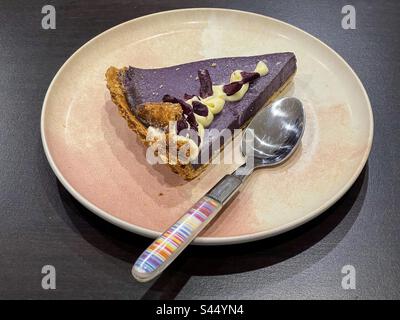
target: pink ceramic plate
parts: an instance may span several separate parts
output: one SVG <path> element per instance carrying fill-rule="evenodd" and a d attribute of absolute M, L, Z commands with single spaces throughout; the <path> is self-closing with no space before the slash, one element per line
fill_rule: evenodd
<path fill-rule="evenodd" d="M 285 95 L 295 96 L 302 100 L 305 107 L 307 124 L 301 147 L 287 163 L 276 168 L 259 170 L 254 173 L 239 196 L 197 240 L 197 244 L 227 244 L 245 242 L 276 235 L 300 225 L 319 215 L 341 197 L 355 181 L 365 164 L 371 148 L 373 133 L 373 119 L 369 99 L 359 79 L 346 62 L 325 44 L 301 30 L 278 20 L 251 13 L 220 9 L 190 9 L 158 13 L 126 22 L 103 33 L 80 48 L 60 69 L 49 88 L 43 105 L 41 126 L 44 148 L 51 166 L 58 178 L 73 196 L 90 210 L 108 221 L 133 232 L 153 238 L 169 226 L 225 174 L 236 169 L 231 165 L 212 165 L 202 176 L 187 183 L 164 166 L 150 166 L 146 161 L 144 148 L 119 115 L 106 89 L 104 73 L 109 66 L 160 67 L 213 57 L 251 55 L 287 51 L 294 51 L 298 60 L 298 70 L 293 83 Z"/>

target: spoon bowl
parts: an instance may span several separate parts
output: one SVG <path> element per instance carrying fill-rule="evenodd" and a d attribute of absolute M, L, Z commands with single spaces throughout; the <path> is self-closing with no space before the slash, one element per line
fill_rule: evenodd
<path fill-rule="evenodd" d="M 303 106 L 299 99 L 291 97 L 281 99 L 273 103 L 268 107 L 261 110 L 252 120 L 245 131 L 241 146 L 241 150 L 246 159 L 253 158 L 255 168 L 277 165 L 288 159 L 297 148 L 300 143 L 304 131 L 305 123 L 305 118 Z"/>

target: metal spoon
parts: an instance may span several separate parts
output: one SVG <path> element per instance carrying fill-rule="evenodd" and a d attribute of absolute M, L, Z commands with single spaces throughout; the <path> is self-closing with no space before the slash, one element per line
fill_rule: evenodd
<path fill-rule="evenodd" d="M 302 102 L 295 98 L 284 98 L 273 103 L 268 107 L 264 108 L 255 116 L 246 129 L 242 139 L 241 150 L 246 159 L 246 163 L 230 175 L 224 177 L 204 196 L 175 223 L 148 247 L 137 260 L 132 269 L 133 276 L 140 282 L 146 282 L 154 278 L 161 273 L 206 226 L 238 191 L 240 186 L 251 173 L 257 168 L 279 165 L 291 156 L 298 146 L 304 131 L 305 119 Z"/>

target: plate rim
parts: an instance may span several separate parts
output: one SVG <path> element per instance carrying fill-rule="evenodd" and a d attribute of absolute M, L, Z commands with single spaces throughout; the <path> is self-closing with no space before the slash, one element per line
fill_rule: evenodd
<path fill-rule="evenodd" d="M 96 206 L 84 197 L 76 190 L 72 186 L 63 175 L 57 166 L 51 154 L 46 140 L 45 129 L 45 115 L 49 97 L 55 83 L 60 75 L 72 59 L 82 50 L 83 50 L 98 38 L 109 32 L 122 26 L 143 19 L 147 19 L 157 15 L 170 14 L 185 11 L 217 11 L 221 12 L 246 14 L 255 16 L 288 26 L 310 37 L 335 55 L 347 68 L 356 81 L 367 103 L 366 107 L 369 114 L 369 126 L 370 134 L 368 138 L 368 144 L 362 160 L 352 176 L 336 195 L 331 198 L 318 208 L 312 211 L 306 215 L 271 230 L 236 236 L 222 237 L 198 237 L 191 243 L 199 245 L 228 245 L 251 242 L 275 236 L 294 229 L 306 223 L 320 215 L 328 209 L 341 198 L 351 187 L 360 175 L 365 166 L 371 151 L 372 147 L 374 132 L 374 119 L 370 99 L 364 86 L 356 73 L 346 60 L 333 49 L 322 41 L 309 33 L 293 25 L 281 20 L 272 17 L 257 13 L 240 10 L 223 8 L 186 8 L 163 11 L 142 16 L 121 23 L 102 32 L 85 43 L 74 52 L 63 64 L 59 69 L 52 80 L 48 88 L 42 105 L 40 125 L 42 143 L 45 154 L 50 166 L 57 178 L 72 196 L 86 208 L 101 218 L 127 231 L 153 239 L 159 236 L 161 233 L 146 228 L 131 224 L 121 219 L 117 218 Z"/>

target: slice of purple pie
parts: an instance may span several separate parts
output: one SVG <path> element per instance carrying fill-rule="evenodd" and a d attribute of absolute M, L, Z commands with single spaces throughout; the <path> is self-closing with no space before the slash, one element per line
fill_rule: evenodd
<path fill-rule="evenodd" d="M 127 121 L 130 128 L 134 130 L 145 144 L 150 146 L 162 141 L 164 146 L 164 160 L 176 173 L 189 180 L 198 176 L 206 168 L 214 154 L 208 151 L 208 160 L 200 156 L 202 150 L 211 149 L 211 144 L 222 139 L 217 133 L 225 129 L 233 131 L 246 125 L 259 110 L 281 93 L 291 80 L 296 72 L 296 56 L 292 53 L 288 52 L 245 57 L 219 58 L 193 62 L 159 69 L 143 69 L 132 67 L 127 67 L 120 69 L 111 66 L 106 73 L 107 84 L 113 101 L 118 107 L 121 114 Z M 176 144 L 178 153 L 185 148 L 186 160 L 179 156 L 171 158 L 172 140 Z M 161 153 L 159 148 L 156 153 Z"/>

